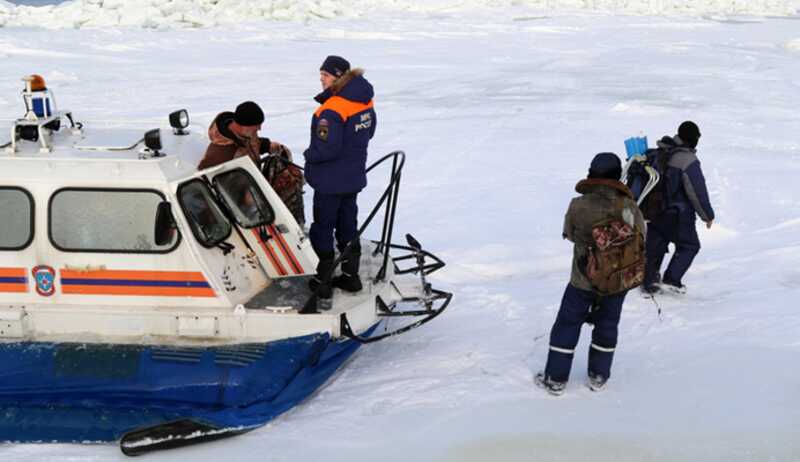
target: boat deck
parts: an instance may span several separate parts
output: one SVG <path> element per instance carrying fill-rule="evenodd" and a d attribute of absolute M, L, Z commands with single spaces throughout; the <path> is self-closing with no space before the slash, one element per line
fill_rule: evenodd
<path fill-rule="evenodd" d="M 304 306 L 313 294 L 308 285 L 313 276 L 297 276 L 289 278 L 276 279 L 266 288 L 257 294 L 245 304 L 245 309 L 266 310 L 278 313 L 292 313 Z M 374 298 L 375 286 L 372 280 L 379 270 L 382 262 L 383 254 L 373 255 L 375 247 L 373 243 L 368 241 L 362 241 L 363 252 L 361 257 L 360 274 L 364 288 L 360 292 L 353 294 L 334 288 L 331 310 L 325 310 L 322 304 L 320 313 L 329 314 L 339 314 L 347 311 Z"/>
<path fill-rule="evenodd" d="M 288 310 L 298 307 L 302 307 L 312 295 L 312 293 L 308 285 L 313 276 L 299 276 L 290 278 L 273 281 L 271 285 L 260 292 L 245 304 L 245 307 L 249 309 L 268 309 L 278 310 L 284 307 Z"/>

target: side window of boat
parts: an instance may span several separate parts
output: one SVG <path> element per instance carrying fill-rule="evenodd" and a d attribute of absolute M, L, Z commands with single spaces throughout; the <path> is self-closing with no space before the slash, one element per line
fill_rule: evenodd
<path fill-rule="evenodd" d="M 232 227 L 230 223 L 225 217 L 214 199 L 212 194 L 205 182 L 198 180 L 193 180 L 181 185 L 178 190 L 178 198 L 181 206 L 190 224 L 193 234 L 200 244 L 206 247 L 213 247 L 219 244 L 229 237 L 232 231 Z"/>
<path fill-rule="evenodd" d="M 233 217 L 240 226 L 247 228 L 272 224 L 275 219 L 275 213 L 255 181 L 245 169 L 236 169 L 216 176 L 213 180 L 213 185 L 225 202 L 227 207 L 232 211 Z"/>
<path fill-rule="evenodd" d="M 29 246 L 33 239 L 34 233 L 34 203 L 31 194 L 22 188 L 14 187 L 0 187 L 0 208 L 2 212 L 0 222 L 0 250 L 20 250 Z"/>
<path fill-rule="evenodd" d="M 50 199 L 49 212 L 49 233 L 51 242 L 58 250 L 73 252 L 150 253 L 168 253 L 178 246 L 180 239 L 180 233 L 174 233 L 171 240 L 163 245 L 156 244 L 154 231 L 158 206 L 165 198 L 159 191 L 135 189 L 65 188 L 56 191 Z"/>

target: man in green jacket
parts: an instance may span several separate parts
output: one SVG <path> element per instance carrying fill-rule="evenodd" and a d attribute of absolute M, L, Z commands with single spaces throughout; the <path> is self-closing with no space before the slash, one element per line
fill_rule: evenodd
<path fill-rule="evenodd" d="M 645 227 L 644 219 L 629 189 L 619 181 L 621 174 L 621 162 L 614 153 L 599 153 L 592 161 L 587 179 L 580 181 L 576 186 L 576 191 L 582 195 L 572 200 L 564 221 L 563 237 L 574 243 L 571 279 L 565 291 L 555 323 L 551 331 L 548 358 L 545 370 L 536 374 L 535 383 L 555 395 L 561 395 L 566 387 L 575 350 L 583 323 L 589 320 L 594 324 L 588 364 L 589 387 L 596 391 L 602 389 L 610 375 L 610 369 L 617 342 L 618 327 L 623 303 L 627 290 L 607 294 L 590 279 L 587 269 L 595 255 L 589 249 L 597 246 L 598 224 L 612 220 L 626 227 L 628 233 L 644 233 Z M 632 242 L 640 244 L 641 256 L 637 272 L 631 277 L 639 282 L 625 281 L 629 286 L 641 283 L 644 275 L 643 243 L 641 239 Z"/>

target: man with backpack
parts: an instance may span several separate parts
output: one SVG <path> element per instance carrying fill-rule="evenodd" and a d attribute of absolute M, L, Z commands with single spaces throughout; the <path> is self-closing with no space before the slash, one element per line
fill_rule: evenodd
<path fill-rule="evenodd" d="M 641 284 L 644 277 L 644 219 L 628 187 L 619 181 L 622 169 L 620 159 L 614 153 L 599 153 L 592 160 L 588 177 L 577 184 L 575 190 L 582 195 L 573 199 L 565 217 L 563 237 L 574 243 L 571 279 L 565 290 L 556 320 L 551 331 L 548 357 L 545 369 L 536 375 L 535 383 L 553 395 L 561 395 L 565 390 L 583 322 L 593 323 L 592 340 L 589 351 L 588 384 L 593 391 L 601 390 L 610 376 L 610 370 L 617 341 L 618 328 L 623 302 L 628 290 Z"/>
<path fill-rule="evenodd" d="M 665 136 L 658 143 L 659 148 L 655 154 L 661 178 L 653 192 L 655 200 L 651 201 L 647 197 L 642 206 L 648 221 L 648 237 L 646 247 L 647 260 L 643 292 L 650 294 L 657 293 L 663 289 L 675 293 L 685 293 L 686 289 L 681 281 L 700 249 L 700 244 L 696 229 L 696 216 L 706 223 L 707 228 L 711 228 L 715 215 L 709 199 L 705 179 L 695 151 L 701 134 L 695 122 L 687 121 L 679 125 L 678 134 L 672 138 Z M 675 244 L 675 250 L 662 279 L 660 270 L 669 242 Z"/>

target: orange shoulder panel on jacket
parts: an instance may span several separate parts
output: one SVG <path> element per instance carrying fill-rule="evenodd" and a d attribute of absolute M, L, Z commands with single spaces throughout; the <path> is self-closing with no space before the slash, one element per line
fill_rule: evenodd
<path fill-rule="evenodd" d="M 323 105 L 319 107 L 315 113 L 315 116 L 319 117 L 322 112 L 326 110 L 331 110 L 339 114 L 342 118 L 344 122 L 353 115 L 371 108 L 373 107 L 373 102 L 371 99 L 367 104 L 356 102 L 354 102 L 338 96 L 333 96 L 326 101 Z"/>

